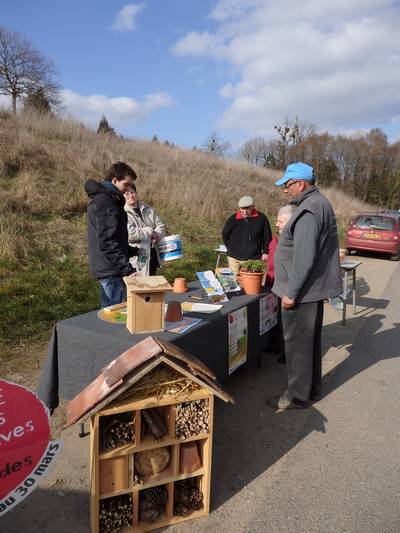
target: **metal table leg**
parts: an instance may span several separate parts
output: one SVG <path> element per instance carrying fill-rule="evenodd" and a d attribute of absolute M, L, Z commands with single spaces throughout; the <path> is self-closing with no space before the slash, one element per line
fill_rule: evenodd
<path fill-rule="evenodd" d="M 353 271 L 352 289 L 353 305 L 353 314 L 357 313 L 356 312 L 356 268 L 354 268 Z"/>
<path fill-rule="evenodd" d="M 219 253 L 218 252 L 216 266 L 215 268 L 218 268 L 220 260 L 220 258 L 221 254 Z"/>
<path fill-rule="evenodd" d="M 347 299 L 348 279 L 348 274 L 347 270 L 345 270 L 344 275 L 344 284 L 343 301 L 342 320 L 342 325 L 345 325 L 346 321 L 346 303 Z"/>

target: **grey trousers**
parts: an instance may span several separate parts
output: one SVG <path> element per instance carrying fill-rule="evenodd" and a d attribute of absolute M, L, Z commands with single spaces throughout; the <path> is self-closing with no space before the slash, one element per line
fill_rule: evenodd
<path fill-rule="evenodd" d="M 296 304 L 295 308 L 288 310 L 282 309 L 282 321 L 287 363 L 288 387 L 286 395 L 290 400 L 295 399 L 305 401 L 318 398 L 321 393 L 322 356 L 321 349 L 321 334 L 323 319 L 323 301 L 316 302 Z"/>

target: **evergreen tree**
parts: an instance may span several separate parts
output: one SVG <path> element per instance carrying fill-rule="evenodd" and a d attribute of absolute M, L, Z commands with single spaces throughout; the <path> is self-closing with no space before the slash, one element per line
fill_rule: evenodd
<path fill-rule="evenodd" d="M 114 135 L 116 134 L 114 128 L 112 128 L 109 124 L 107 118 L 104 116 L 106 115 L 102 115 L 98 126 L 97 133 L 105 133 L 109 134 Z"/>

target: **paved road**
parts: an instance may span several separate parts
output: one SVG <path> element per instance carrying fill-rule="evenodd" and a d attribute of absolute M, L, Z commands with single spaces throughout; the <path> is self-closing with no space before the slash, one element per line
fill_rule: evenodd
<path fill-rule="evenodd" d="M 399 455 L 400 429 L 400 327 L 400 265 L 377 259 L 365 258 L 360 268 L 361 292 L 359 312 L 354 316 L 349 313 L 347 326 L 340 325 L 340 314 L 327 304 L 324 331 L 324 399 L 309 410 L 275 413 L 263 403 L 266 396 L 280 393 L 285 385 L 285 368 L 275 362 L 275 357 L 265 353 L 262 370 L 251 364 L 247 372 L 233 376 L 228 387 L 237 400 L 235 406 L 217 402 L 214 448 L 212 500 L 211 517 L 169 528 L 170 533 L 206 532 L 231 533 L 400 533 L 400 459 Z M 63 454 L 46 484 L 0 522 L 0 531 L 10 533 L 88 533 L 87 463 L 87 440 L 78 440 L 76 427 L 63 432 L 65 447 Z"/>

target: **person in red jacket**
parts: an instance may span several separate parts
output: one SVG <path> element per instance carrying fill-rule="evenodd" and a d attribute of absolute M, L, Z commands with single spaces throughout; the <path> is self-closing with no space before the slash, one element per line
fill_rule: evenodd
<path fill-rule="evenodd" d="M 274 257 L 276 248 L 278 244 L 278 238 L 283 229 L 295 210 L 293 205 L 288 204 L 280 208 L 278 212 L 276 224 L 277 232 L 278 236 L 274 236 L 269 244 L 268 253 L 268 266 L 266 280 L 266 284 L 270 287 L 272 287 L 274 280 Z M 271 329 L 268 340 L 267 351 L 278 352 L 280 355 L 276 362 L 282 363 L 286 363 L 285 347 L 283 335 L 281 316 L 281 299 L 278 297 L 278 324 Z"/>
<path fill-rule="evenodd" d="M 224 226 L 222 233 L 223 241 L 227 249 L 228 265 L 236 275 L 240 262 L 251 259 L 260 259 L 267 262 L 268 256 L 268 246 L 271 240 L 271 228 L 267 217 L 255 208 L 253 197 L 249 196 L 242 196 L 238 203 L 238 211 L 229 217 Z"/>
<path fill-rule="evenodd" d="M 269 243 L 268 252 L 268 268 L 267 273 L 266 282 L 268 286 L 272 287 L 274 280 L 274 258 L 275 252 L 278 242 L 278 237 L 275 235 Z M 279 236 L 288 221 L 292 215 L 294 211 L 294 207 L 289 204 L 280 208 L 278 212 L 276 224 L 277 232 L 278 236 Z"/>

